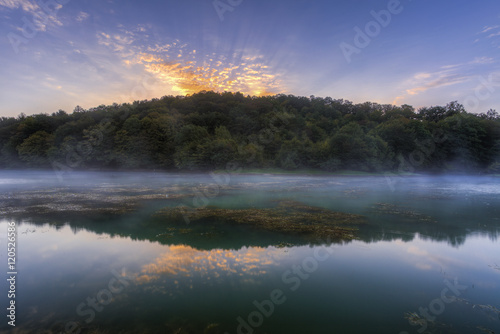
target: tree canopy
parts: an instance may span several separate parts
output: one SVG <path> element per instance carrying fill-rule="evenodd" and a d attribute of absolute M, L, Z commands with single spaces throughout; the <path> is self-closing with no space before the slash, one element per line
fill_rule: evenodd
<path fill-rule="evenodd" d="M 409 105 L 398 106 L 373 103 L 354 104 L 342 99 L 280 95 L 261 97 L 244 96 L 239 93 L 218 93 L 205 91 L 188 96 L 171 96 L 123 104 L 103 105 L 86 110 L 78 106 L 71 115 L 61 110 L 51 114 L 21 115 L 16 118 L 0 117 L 0 168 L 41 168 L 78 169 L 89 168 L 191 170 L 222 169 L 231 164 L 243 167 L 296 169 L 311 168 L 332 171 L 343 169 L 366 171 L 483 172 L 500 172 L 500 117 L 493 109 L 481 114 L 468 113 L 460 103 L 452 102 L 445 106 L 424 107 L 417 111 Z"/>

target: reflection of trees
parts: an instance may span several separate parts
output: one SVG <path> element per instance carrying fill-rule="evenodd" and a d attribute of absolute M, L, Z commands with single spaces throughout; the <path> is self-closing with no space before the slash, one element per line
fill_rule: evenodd
<path fill-rule="evenodd" d="M 296 235 L 282 234 L 255 228 L 251 226 L 232 225 L 213 221 L 192 223 L 188 225 L 182 220 L 151 219 L 149 211 L 139 211 L 122 216 L 116 215 L 106 215 L 96 216 L 91 219 L 77 214 L 56 214 L 40 217 L 22 218 L 18 215 L 4 215 L 4 218 L 16 221 L 21 224 L 25 222 L 37 225 L 49 224 L 59 228 L 66 224 L 70 226 L 75 233 L 81 230 L 86 230 L 97 234 L 112 237 L 129 237 L 133 240 L 144 240 L 171 245 L 188 245 L 197 249 L 240 249 L 247 246 L 262 247 L 291 244 L 295 245 L 324 244 L 327 240 L 317 240 Z M 398 240 L 408 242 L 413 240 L 417 234 L 423 239 L 447 243 L 453 246 L 461 246 L 470 235 L 481 235 L 497 241 L 500 230 L 498 224 L 479 224 L 474 220 L 470 220 L 466 217 L 462 219 L 457 219 L 448 224 L 440 222 L 420 222 L 395 215 L 375 215 L 369 218 L 368 224 L 362 225 L 356 234 L 357 238 L 367 243 Z"/>
<path fill-rule="evenodd" d="M 445 242 L 452 246 L 457 247 L 464 244 L 466 240 L 469 236 L 476 235 L 487 237 L 493 241 L 497 241 L 500 231 L 499 227 L 494 225 L 478 227 L 477 224 L 468 225 L 463 223 L 452 226 L 448 226 L 441 224 L 420 224 L 416 226 L 411 224 L 403 224 L 396 222 L 390 222 L 386 221 L 383 225 L 373 225 L 362 229 L 359 235 L 360 239 L 368 243 L 382 241 L 401 240 L 405 242 L 412 241 L 417 235 L 424 240 L 441 242 Z"/>

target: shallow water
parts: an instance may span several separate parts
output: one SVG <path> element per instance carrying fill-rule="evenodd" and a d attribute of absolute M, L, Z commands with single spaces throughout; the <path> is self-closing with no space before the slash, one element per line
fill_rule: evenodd
<path fill-rule="evenodd" d="M 49 172 L 1 172 L 0 183 L 3 206 L 0 227 L 4 275 L 7 271 L 5 247 L 8 222 L 17 222 L 16 332 L 51 333 L 126 333 L 415 333 L 471 333 L 500 332 L 500 245 L 497 238 L 500 230 L 500 179 L 485 177 L 335 177 L 315 176 L 183 175 L 155 173 L 76 173 L 59 176 Z M 332 242 L 318 238 L 312 241 L 299 236 L 222 223 L 154 221 L 150 214 L 164 207 L 195 208 L 202 205 L 233 209 L 274 207 L 276 200 L 293 200 L 312 206 L 365 216 L 367 222 L 359 227 L 354 242 Z M 75 215 L 73 211 L 56 211 L 65 201 L 74 205 L 97 205 L 103 201 L 109 205 L 138 199 L 141 204 L 125 214 L 100 217 Z M 51 200 L 55 214 L 38 215 L 36 211 L 25 211 L 27 203 L 38 206 L 37 197 Z M 0 330 L 13 330 L 3 320 Z M 1 287 L 5 297 L 8 287 L 4 281 Z M 2 297 L 2 306 L 7 306 L 7 298 Z"/>

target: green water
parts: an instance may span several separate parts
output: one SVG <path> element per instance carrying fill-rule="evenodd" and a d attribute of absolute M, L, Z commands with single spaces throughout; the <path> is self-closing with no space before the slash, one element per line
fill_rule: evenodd
<path fill-rule="evenodd" d="M 75 173 L 59 177 L 49 172 L 2 172 L 0 178 L 2 211 L 0 223 L 2 271 L 7 276 L 7 225 L 15 221 L 17 230 L 16 328 L 9 326 L 4 312 L 0 330 L 15 333 L 397 333 L 475 333 L 500 332 L 500 244 L 497 239 L 500 229 L 500 179 L 485 177 L 393 177 L 259 176 L 231 175 L 222 181 L 207 175 L 191 175 L 128 173 Z M 310 240 L 298 235 L 271 232 L 245 225 L 233 225 L 221 222 L 164 221 L 152 218 L 151 214 L 164 207 L 196 208 L 199 204 L 228 209 L 267 208 L 275 206 L 277 200 L 294 200 L 307 205 L 364 216 L 366 220 L 356 233 L 356 241 L 334 242 L 320 238 Z M 103 206 L 134 198 L 138 194 L 147 194 L 132 211 L 118 215 L 77 214 L 73 211 L 57 210 L 64 202 L 80 205 L 86 199 L 85 205 Z M 7 284 L 1 285 L 2 307 L 7 307 Z M 41 206 L 52 208 L 55 212 L 40 211 Z"/>

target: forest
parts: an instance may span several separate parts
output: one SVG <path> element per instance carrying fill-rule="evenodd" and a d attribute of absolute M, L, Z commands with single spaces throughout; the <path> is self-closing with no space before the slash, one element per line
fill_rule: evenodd
<path fill-rule="evenodd" d="M 105 170 L 175 170 L 190 171 L 217 170 L 237 167 L 246 168 L 274 168 L 286 170 L 300 170 L 311 169 L 331 172 L 346 170 L 367 172 L 434 173 L 500 173 L 500 117 L 494 109 L 481 114 L 468 113 L 460 103 L 451 102 L 445 106 L 424 107 L 417 110 L 410 105 L 394 106 L 368 102 L 357 104 L 341 99 L 284 95 L 253 97 L 238 93 L 205 91 L 186 96 L 171 96 L 122 104 L 102 105 L 87 110 L 77 106 L 72 113 L 60 110 L 51 114 L 41 113 L 37 115 L 0 118 L 0 169 L 50 169 L 63 170 L 82 169 Z"/>

